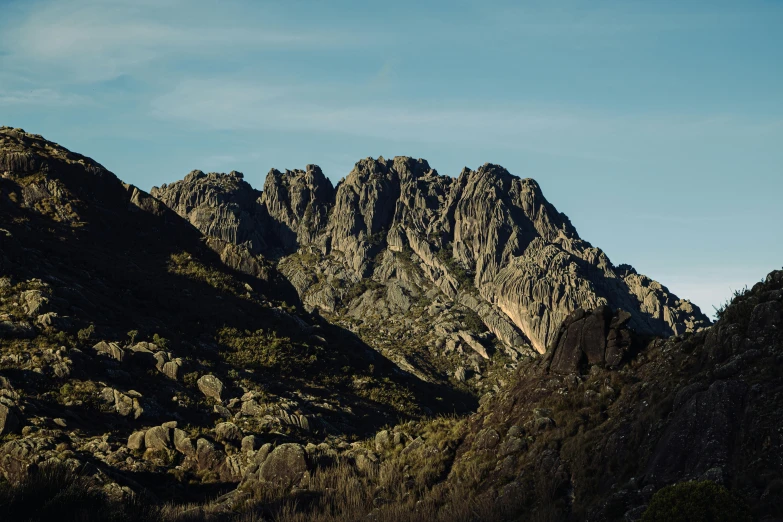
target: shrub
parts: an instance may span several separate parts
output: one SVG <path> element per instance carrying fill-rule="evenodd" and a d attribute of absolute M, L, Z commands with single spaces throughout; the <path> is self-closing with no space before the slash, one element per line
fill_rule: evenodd
<path fill-rule="evenodd" d="M 189 278 L 194 280 L 203 282 L 220 291 L 237 295 L 243 295 L 245 292 L 231 276 L 212 267 L 206 265 L 195 259 L 188 252 L 183 252 L 178 254 L 172 254 L 170 258 L 169 267 L 169 272 Z"/>
<path fill-rule="evenodd" d="M 77 336 L 81 342 L 86 343 L 91 337 L 94 334 L 95 328 L 92 324 L 87 327 L 78 331 Z"/>
<path fill-rule="evenodd" d="M 224 328 L 219 331 L 217 339 L 218 343 L 229 349 L 220 352 L 226 363 L 236 368 L 245 368 L 263 371 L 279 371 L 288 374 L 312 369 L 318 361 L 318 357 L 323 350 L 319 347 L 293 343 L 288 337 L 278 337 L 271 331 L 258 330 L 254 332 L 248 331 L 241 331 L 235 328 Z"/>
<path fill-rule="evenodd" d="M 487 327 L 480 317 L 475 311 L 469 309 L 465 312 L 463 320 L 465 324 L 469 331 L 476 333 L 481 333 L 487 331 Z"/>
<path fill-rule="evenodd" d="M 164 350 L 168 349 L 170 344 L 168 339 L 165 338 L 160 336 L 159 334 L 155 333 L 153 336 L 152 341 L 155 345 Z"/>
<path fill-rule="evenodd" d="M 452 247 L 451 243 L 446 243 L 437 253 L 437 257 L 447 268 L 449 272 L 457 281 L 461 289 L 470 292 L 474 292 L 476 291 L 473 277 L 471 275 L 459 261 L 452 256 Z"/>
<path fill-rule="evenodd" d="M 693 481 L 670 485 L 656 492 L 642 518 L 642 522 L 751 522 L 752 518 L 749 509 L 742 499 L 732 493 L 724 487 L 710 481 Z"/>
<path fill-rule="evenodd" d="M 719 307 L 714 307 L 715 311 L 715 315 L 718 320 L 723 320 L 729 323 L 739 324 L 744 330 L 750 322 L 751 316 L 757 302 L 749 288 L 747 286 L 741 290 L 735 290 L 731 299 Z"/>

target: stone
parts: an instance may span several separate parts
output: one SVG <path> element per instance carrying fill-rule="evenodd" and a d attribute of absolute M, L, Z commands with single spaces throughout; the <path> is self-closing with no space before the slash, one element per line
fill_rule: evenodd
<path fill-rule="evenodd" d="M 230 410 L 221 404 L 217 404 L 213 406 L 213 412 L 220 416 L 220 417 L 225 418 L 227 419 L 232 417 Z"/>
<path fill-rule="evenodd" d="M 303 476 L 308 470 L 308 465 L 306 457 L 306 453 L 301 445 L 293 443 L 285 443 L 275 448 L 264 461 L 260 468 L 259 474 L 260 478 L 266 481 L 276 483 L 285 487 L 289 487 L 299 482 Z"/>
<path fill-rule="evenodd" d="M 146 430 L 141 430 L 133 433 L 128 437 L 127 447 L 132 450 L 143 450 L 145 447 L 145 438 Z"/>
<path fill-rule="evenodd" d="M 196 452 L 195 448 L 191 439 L 187 436 L 186 432 L 180 429 L 176 428 L 173 431 L 173 441 L 175 449 L 179 452 L 187 456 L 194 456 Z"/>
<path fill-rule="evenodd" d="M 169 360 L 169 359 L 166 353 L 162 351 L 158 351 L 153 354 L 155 361 L 155 366 L 158 371 L 163 372 L 164 366 Z"/>
<path fill-rule="evenodd" d="M 137 392 L 133 390 L 124 393 L 114 388 L 107 387 L 102 390 L 101 395 L 105 402 L 113 405 L 116 412 L 123 417 L 131 416 L 136 419 L 142 416 L 144 409 L 140 401 L 141 395 Z"/>
<path fill-rule="evenodd" d="M 178 424 L 178 422 L 176 421 L 169 421 L 162 423 L 162 427 L 170 429 L 174 429 L 177 428 Z"/>
<path fill-rule="evenodd" d="M 258 449 L 253 457 L 253 462 L 258 465 L 260 465 L 264 462 L 274 449 L 271 443 L 265 443 Z"/>
<path fill-rule="evenodd" d="M 375 439 L 375 447 L 377 452 L 380 453 L 389 448 L 392 447 L 392 441 L 388 430 L 382 430 L 376 434 Z"/>
<path fill-rule="evenodd" d="M 244 454 L 249 452 L 258 450 L 261 446 L 261 440 L 255 435 L 248 435 L 243 437 L 241 441 L 241 449 Z"/>
<path fill-rule="evenodd" d="M 31 317 L 35 317 L 43 314 L 43 309 L 49 302 L 49 298 L 44 295 L 42 291 L 38 290 L 30 290 L 20 293 L 20 300 L 23 308 L 26 314 Z"/>
<path fill-rule="evenodd" d="M 484 450 L 493 449 L 499 445 L 500 437 L 496 430 L 489 428 L 485 428 L 476 435 L 475 447 L 480 450 Z"/>
<path fill-rule="evenodd" d="M 125 351 L 116 343 L 109 343 L 102 341 L 93 346 L 93 349 L 100 354 L 108 356 L 120 362 L 124 361 L 125 355 Z"/>
<path fill-rule="evenodd" d="M 182 366 L 182 362 L 179 358 L 165 363 L 162 368 L 162 372 L 169 378 L 176 381 L 179 377 L 180 370 Z"/>
<path fill-rule="evenodd" d="M 4 435 L 16 432 L 20 426 L 20 421 L 13 409 L 6 404 L 0 403 L 0 435 Z"/>
<path fill-rule="evenodd" d="M 585 317 L 582 332 L 581 349 L 585 354 L 588 364 L 603 364 L 605 360 L 605 353 L 606 349 L 608 324 L 612 317 L 612 313 L 608 306 L 603 305 L 596 308 L 590 314 Z"/>
<path fill-rule="evenodd" d="M 602 305 L 591 311 L 586 311 L 580 308 L 568 315 L 561 325 L 545 358 L 551 371 L 562 374 L 580 373 L 589 365 L 609 366 L 611 368 L 617 368 L 624 362 L 631 347 L 633 339 L 629 330 L 625 325 L 629 315 L 621 309 L 613 315 L 609 307 Z"/>
<path fill-rule="evenodd" d="M 470 348 L 480 355 L 483 359 L 489 359 L 489 354 L 487 350 L 473 335 L 468 332 L 464 331 L 459 331 L 458 335 Z"/>
<path fill-rule="evenodd" d="M 218 442 L 228 442 L 237 445 L 241 443 L 243 435 L 241 431 L 234 423 L 228 422 L 224 422 L 216 425 L 215 430 L 215 437 Z"/>
<path fill-rule="evenodd" d="M 171 448 L 171 429 L 161 426 L 157 426 L 147 430 L 144 436 L 144 441 L 146 449 L 165 450 Z"/>
<path fill-rule="evenodd" d="M 198 378 L 197 385 L 200 391 L 207 397 L 212 398 L 218 401 L 222 401 L 222 395 L 224 387 L 222 382 L 218 378 L 210 374 L 208 374 Z"/>
<path fill-rule="evenodd" d="M 261 406 L 254 400 L 250 400 L 242 402 L 241 411 L 242 415 L 253 416 L 261 416 L 266 413 L 266 409 Z"/>
<path fill-rule="evenodd" d="M 196 458 L 199 469 L 218 471 L 223 463 L 223 458 L 221 453 L 217 451 L 213 443 L 203 438 L 198 438 L 196 445 Z"/>

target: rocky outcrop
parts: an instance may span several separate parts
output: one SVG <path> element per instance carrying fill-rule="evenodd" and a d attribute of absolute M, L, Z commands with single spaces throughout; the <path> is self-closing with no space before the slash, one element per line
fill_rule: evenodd
<path fill-rule="evenodd" d="M 606 306 L 601 306 L 591 311 L 586 311 L 580 308 L 571 313 L 561 325 L 544 360 L 546 367 L 555 373 L 571 373 L 578 372 L 589 365 L 599 364 L 612 368 L 618 367 L 630 354 L 633 337 L 626 325 L 632 315 L 620 309 L 614 313 Z"/>
<path fill-rule="evenodd" d="M 222 381 L 213 375 L 209 374 L 198 378 L 197 385 L 200 391 L 207 397 L 217 400 L 218 402 L 222 400 L 222 395 L 224 388 Z"/>
<path fill-rule="evenodd" d="M 261 193 L 253 189 L 244 179 L 243 174 L 235 171 L 228 174 L 205 173 L 195 169 L 182 180 L 172 184 L 152 188 L 150 193 L 180 215 L 184 217 L 204 234 L 230 243 L 246 246 L 250 252 L 255 254 L 266 251 L 269 247 L 265 233 L 266 226 L 258 199 Z"/>
<path fill-rule="evenodd" d="M 334 189 L 331 183 L 324 175 L 319 167 L 308 164 L 305 171 L 299 170 L 280 172 L 273 168 L 267 175 L 260 201 L 266 212 L 270 217 L 270 232 L 276 237 L 285 252 L 295 252 L 299 246 L 312 243 L 328 225 L 328 214 L 334 198 Z"/>
<path fill-rule="evenodd" d="M 740 381 L 715 381 L 708 389 L 695 393 L 681 406 L 657 445 L 648 465 L 645 477 L 647 481 L 660 486 L 679 480 L 685 477 L 695 479 L 712 469 L 722 469 L 729 464 L 736 435 L 741 428 L 740 420 L 743 416 L 744 399 L 747 393 L 747 385 Z"/>
<path fill-rule="evenodd" d="M 320 253 L 338 261 L 348 272 L 341 276 L 337 268 L 305 263 L 287 274 L 307 304 L 331 312 L 338 311 L 341 293 L 321 284 L 323 274 L 341 277 L 341 286 L 365 278 L 389 284 L 389 302 L 405 303 L 394 281 L 407 277 L 388 263 L 384 251 L 407 254 L 419 274 L 415 285 L 434 289 L 475 311 L 493 334 L 511 351 L 529 343 L 541 354 L 551 344 L 563 320 L 577 308 L 590 309 L 605 305 L 629 312 L 629 327 L 644 334 L 682 334 L 709 325 L 709 321 L 696 306 L 671 294 L 663 285 L 635 272 L 629 265 L 614 266 L 601 250 L 580 239 L 570 220 L 547 201 L 535 180 L 517 178 L 498 165 L 486 164 L 476 170 L 464 169 L 456 179 L 437 174 L 425 160 L 399 157 L 361 160 L 335 190 L 317 167 L 311 165 L 304 171 L 270 171 L 261 196 L 233 175 L 191 173 L 182 181 L 152 192 L 207 234 L 238 243 L 244 242 L 233 230 L 244 230 L 244 236 L 264 236 L 264 242 L 256 241 L 257 251 L 292 251 L 305 245 L 315 245 Z M 216 185 L 231 195 L 231 200 L 246 202 L 228 217 L 221 213 L 228 205 L 216 196 Z M 316 277 L 309 279 L 300 274 L 310 269 Z M 258 203 L 250 212 L 250 199 Z"/>
<path fill-rule="evenodd" d="M 259 475 L 261 479 L 288 487 L 299 482 L 308 469 L 307 456 L 302 446 L 298 444 L 286 443 L 275 448 L 264 461 L 260 469 Z"/>

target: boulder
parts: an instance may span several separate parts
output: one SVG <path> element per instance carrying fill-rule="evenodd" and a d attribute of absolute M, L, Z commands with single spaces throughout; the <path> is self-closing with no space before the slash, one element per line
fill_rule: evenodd
<path fill-rule="evenodd" d="M 484 346 L 470 333 L 466 331 L 459 331 L 458 335 L 470 348 L 480 355 L 483 359 L 489 359 L 489 354 Z"/>
<path fill-rule="evenodd" d="M 386 449 L 392 446 L 392 441 L 388 430 L 382 430 L 376 434 L 375 441 L 375 447 L 377 452 L 380 453 Z"/>
<path fill-rule="evenodd" d="M 246 453 L 258 450 L 261 446 L 261 439 L 255 435 L 248 435 L 242 438 L 241 444 L 241 448 L 242 452 Z"/>
<path fill-rule="evenodd" d="M 219 452 L 215 447 L 213 443 L 203 438 L 198 438 L 196 445 L 196 459 L 199 469 L 204 470 L 209 470 L 219 472 L 224 460 L 222 452 Z"/>
<path fill-rule="evenodd" d="M 182 359 L 174 359 L 176 360 L 169 361 L 164 364 L 162 368 L 162 372 L 169 378 L 176 381 L 179 377 L 180 371 L 182 367 Z"/>
<path fill-rule="evenodd" d="M 164 366 L 169 360 L 169 359 L 166 353 L 162 351 L 158 351 L 153 354 L 155 361 L 155 366 L 158 371 L 163 372 Z"/>
<path fill-rule="evenodd" d="M 145 448 L 145 437 L 146 431 L 144 430 L 133 432 L 128 438 L 127 447 L 132 450 L 141 450 Z"/>
<path fill-rule="evenodd" d="M 207 397 L 212 398 L 218 401 L 222 401 L 222 395 L 224 387 L 222 382 L 216 377 L 214 375 L 208 374 L 198 379 L 197 384 L 200 391 Z"/>
<path fill-rule="evenodd" d="M 164 450 L 171 448 L 171 429 L 161 426 L 157 426 L 146 431 L 144 438 L 145 445 L 147 449 Z"/>
<path fill-rule="evenodd" d="M 243 435 L 241 431 L 234 423 L 228 422 L 224 422 L 216 425 L 215 430 L 215 439 L 220 442 L 226 442 L 237 445 L 241 443 Z"/>
<path fill-rule="evenodd" d="M 40 290 L 29 290 L 21 293 L 20 298 L 21 304 L 26 314 L 31 317 L 35 317 L 39 315 L 42 315 L 44 306 L 49 303 L 49 298 L 44 295 Z"/>
<path fill-rule="evenodd" d="M 187 435 L 183 430 L 176 428 L 173 431 L 173 441 L 175 449 L 179 452 L 187 456 L 193 456 L 196 454 L 196 450 L 191 439 Z"/>
<path fill-rule="evenodd" d="M 93 346 L 93 349 L 98 353 L 112 358 L 118 361 L 122 362 L 125 357 L 125 351 L 116 343 L 109 343 L 102 341 Z"/>
<path fill-rule="evenodd" d="M 123 417 L 131 416 L 137 420 L 143 414 L 144 410 L 140 402 L 141 394 L 133 390 L 130 390 L 124 393 L 114 388 L 107 387 L 102 390 L 101 395 L 105 402 L 112 404 L 116 412 Z"/>
<path fill-rule="evenodd" d="M 0 402 L 0 435 L 4 435 L 16 432 L 19 427 L 20 422 L 16 414 L 11 407 Z"/>
<path fill-rule="evenodd" d="M 279 484 L 285 487 L 289 487 L 299 482 L 308 469 L 306 454 L 305 450 L 301 445 L 293 443 L 285 443 L 275 448 L 264 461 L 261 466 L 259 475 L 261 479 Z"/>
<path fill-rule="evenodd" d="M 609 307 L 602 305 L 589 312 L 579 308 L 567 316 L 561 325 L 545 358 L 550 371 L 563 374 L 576 373 L 581 371 L 588 365 L 598 365 L 616 368 L 624 361 L 632 345 L 632 334 L 625 325 L 632 316 L 620 309 L 613 315 Z"/>

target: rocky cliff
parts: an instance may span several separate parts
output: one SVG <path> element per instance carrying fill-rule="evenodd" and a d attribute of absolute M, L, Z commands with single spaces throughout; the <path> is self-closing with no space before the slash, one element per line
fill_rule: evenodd
<path fill-rule="evenodd" d="M 404 317 L 410 310 L 428 303 L 454 308 L 461 317 L 476 315 L 491 337 L 486 344 L 497 341 L 499 349 L 515 358 L 533 350 L 541 355 L 552 342 L 562 321 L 577 308 L 610 307 L 628 312 L 630 326 L 641 334 L 668 335 L 695 331 L 711 324 L 696 306 L 671 294 L 663 285 L 635 272 L 629 265 L 615 266 L 602 251 L 581 239 L 569 219 L 547 201 L 535 180 L 517 178 L 498 165 L 486 164 L 476 170 L 464 169 L 457 178 L 440 175 L 424 160 L 400 157 L 361 160 L 335 190 L 317 167 L 308 166 L 306 171 L 271 171 L 260 195 L 245 184 L 232 183 L 233 175 L 192 176 L 151 193 L 209 235 L 217 231 L 241 229 L 266 239 L 257 243 L 258 251 L 275 260 L 308 306 L 353 323 L 357 332 L 363 324 L 371 335 L 387 325 L 416 323 L 416 317 Z M 250 214 L 237 205 L 231 207 L 222 201 L 236 201 L 254 199 Z M 427 341 L 439 351 L 451 337 L 442 334 Z M 214 197 L 215 180 L 222 180 L 223 198 Z M 454 364 L 442 363 L 439 372 L 455 374 Z M 383 344 L 383 340 L 367 338 L 371 344 Z M 398 346 L 408 341 L 396 338 Z M 377 314 L 379 308 L 390 312 Z"/>

